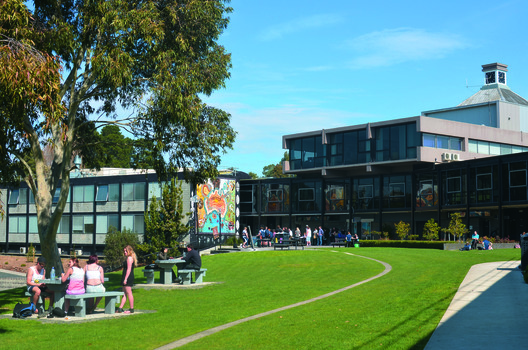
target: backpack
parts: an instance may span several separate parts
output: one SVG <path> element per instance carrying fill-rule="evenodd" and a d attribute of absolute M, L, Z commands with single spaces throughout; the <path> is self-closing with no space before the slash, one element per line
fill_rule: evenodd
<path fill-rule="evenodd" d="M 15 305 L 13 312 L 13 316 L 11 317 L 18 318 L 24 318 L 32 316 L 35 310 L 35 307 L 33 303 L 27 304 L 23 304 L 19 302 Z"/>

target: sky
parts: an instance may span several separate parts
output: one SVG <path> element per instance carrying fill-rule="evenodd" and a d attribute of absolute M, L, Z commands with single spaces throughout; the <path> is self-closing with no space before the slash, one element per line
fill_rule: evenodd
<path fill-rule="evenodd" d="M 515 92 L 528 99 L 528 52 L 526 22 L 528 18 L 528 2 L 520 0 L 504 1 L 430 1 L 276 0 L 232 0 L 230 5 L 233 9 L 228 26 L 219 41 L 232 56 L 231 76 L 224 88 L 205 98 L 206 102 L 231 114 L 231 124 L 238 133 L 234 148 L 222 156 L 221 168 L 233 167 L 239 171 L 253 172 L 262 177 L 263 166 L 278 163 L 286 151 L 282 146 L 282 135 L 416 116 L 426 111 L 456 106 L 479 89 L 485 83 L 481 65 L 498 62 L 508 65 L 507 85 Z"/>

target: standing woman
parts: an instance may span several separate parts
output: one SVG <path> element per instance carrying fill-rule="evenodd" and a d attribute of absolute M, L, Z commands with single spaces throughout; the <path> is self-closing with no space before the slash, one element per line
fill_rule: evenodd
<path fill-rule="evenodd" d="M 115 312 L 120 313 L 134 313 L 134 300 L 132 292 L 132 287 L 134 284 L 134 268 L 137 264 L 137 258 L 135 253 L 133 249 L 129 244 L 124 249 L 124 254 L 126 259 L 123 265 L 122 279 L 122 283 L 124 295 L 121 301 L 120 308 Z M 126 311 L 123 311 L 123 308 L 126 302 L 128 296 L 129 301 L 130 309 Z"/>

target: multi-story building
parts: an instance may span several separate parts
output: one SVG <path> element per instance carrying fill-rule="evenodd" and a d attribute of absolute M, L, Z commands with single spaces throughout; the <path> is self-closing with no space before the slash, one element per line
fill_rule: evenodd
<path fill-rule="evenodd" d="M 507 65 L 495 63 L 481 66 L 486 81 L 479 91 L 455 107 L 424 112 L 414 117 L 287 135 L 283 136 L 283 147 L 289 151 L 289 160 L 283 164 L 284 172 L 296 177 L 281 179 L 265 179 L 241 182 L 241 206 L 242 224 L 257 228 L 261 226 L 313 227 L 321 225 L 328 229 L 335 227 L 341 230 L 350 230 L 364 236 L 372 236 L 373 231 L 394 231 L 394 223 L 401 221 L 411 223 L 412 233 L 420 235 L 425 222 L 432 218 L 443 227 L 447 227 L 450 213 L 456 211 L 461 213 L 470 229 L 477 229 L 484 235 L 517 237 L 528 226 L 522 213 L 527 203 L 527 174 L 528 148 L 528 101 L 515 93 L 507 86 Z"/>

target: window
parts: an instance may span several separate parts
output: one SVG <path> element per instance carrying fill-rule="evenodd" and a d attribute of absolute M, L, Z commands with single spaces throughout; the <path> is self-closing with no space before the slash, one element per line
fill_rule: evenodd
<path fill-rule="evenodd" d="M 433 180 L 425 180 L 419 182 L 419 186 L 418 190 L 416 207 L 431 207 L 436 205 L 436 195 L 437 195 L 435 186 L 433 186 Z"/>
<path fill-rule="evenodd" d="M 359 185 L 358 188 L 358 197 L 361 199 L 369 199 L 373 198 L 373 186 L 371 185 Z"/>
<path fill-rule="evenodd" d="M 83 186 L 74 186 L 73 189 L 73 202 L 79 203 L 84 202 L 93 202 L 94 200 L 94 186 L 92 185 L 87 185 Z"/>
<path fill-rule="evenodd" d="M 162 190 L 166 183 L 164 182 L 161 183 L 161 184 L 158 182 L 153 182 L 149 183 L 149 193 L 148 198 L 150 199 L 153 197 L 157 197 L 155 198 L 160 199 L 162 196 Z"/>
<path fill-rule="evenodd" d="M 98 185 L 97 188 L 96 201 L 100 202 L 103 201 L 118 201 L 119 195 L 119 184 L 111 184 L 109 185 Z"/>
<path fill-rule="evenodd" d="M 449 149 L 449 138 L 445 136 L 437 136 L 437 148 L 442 149 Z"/>
<path fill-rule="evenodd" d="M 460 177 L 449 177 L 451 178 L 447 178 L 447 184 L 446 182 L 447 189 L 447 193 L 456 193 L 461 191 L 461 181 Z"/>
<path fill-rule="evenodd" d="M 57 232 L 59 234 L 69 234 L 70 232 L 70 216 L 68 215 L 63 215 L 61 218 Z"/>
<path fill-rule="evenodd" d="M 299 188 L 299 201 L 311 201 L 315 200 L 315 196 L 314 189 L 312 188 Z"/>
<path fill-rule="evenodd" d="M 116 230 L 119 226 L 118 225 L 118 220 L 119 218 L 117 214 L 111 214 L 109 215 L 97 215 L 96 220 L 96 233 L 99 234 L 104 234 L 109 232 L 110 227 L 114 227 Z"/>
<path fill-rule="evenodd" d="M 123 201 L 138 201 L 145 200 L 145 192 L 146 184 L 142 182 L 137 182 L 139 183 L 133 183 L 123 184 L 122 187 L 122 197 Z"/>
<path fill-rule="evenodd" d="M 526 200 L 527 196 L 527 174 L 526 169 L 520 169 L 518 170 L 511 170 L 509 174 L 510 196 L 510 200 L 514 201 L 517 200 Z"/>
<path fill-rule="evenodd" d="M 486 174 L 478 174 L 477 177 L 477 190 L 488 190 L 492 189 L 492 176 L 491 172 Z"/>
<path fill-rule="evenodd" d="M 89 234 L 93 234 L 94 232 L 94 227 L 93 216 L 91 215 L 76 215 L 74 216 L 73 217 L 73 231 L 72 229 L 73 234 L 82 234 L 84 233 Z"/>
<path fill-rule="evenodd" d="M 38 226 L 37 217 L 35 216 L 29 216 L 29 233 L 32 234 L 38 234 Z"/>
<path fill-rule="evenodd" d="M 26 233 L 26 217 L 24 216 L 10 216 L 9 219 L 9 233 L 15 234 L 18 233 Z"/>
<path fill-rule="evenodd" d="M 144 215 L 122 215 L 121 230 L 128 229 L 138 234 L 143 234 L 144 232 Z"/>
<path fill-rule="evenodd" d="M 405 183 L 392 183 L 390 184 L 389 185 L 389 196 L 392 197 L 404 197 L 405 195 Z"/>
<path fill-rule="evenodd" d="M 28 189 L 26 188 L 21 188 L 19 189 L 11 190 L 8 202 L 9 205 L 26 204 L 27 202 L 27 195 Z"/>

